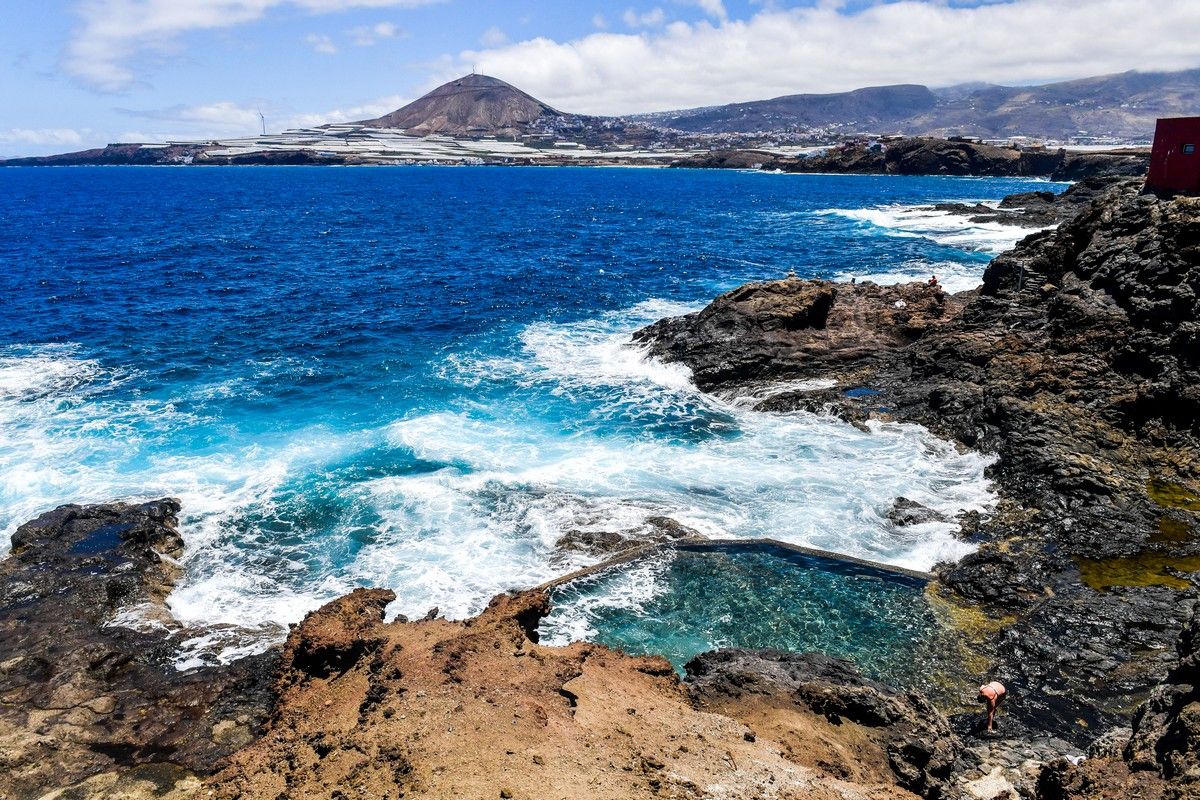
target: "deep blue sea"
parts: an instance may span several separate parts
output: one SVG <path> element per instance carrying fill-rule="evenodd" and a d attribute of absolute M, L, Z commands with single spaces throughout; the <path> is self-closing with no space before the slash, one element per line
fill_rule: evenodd
<path fill-rule="evenodd" d="M 993 200 L 1035 184 L 1023 180 L 779 175 L 740 172 L 564 168 L 21 168 L 0 170 L 0 527 L 4 540 L 22 522 L 61 503 L 172 495 L 183 499 L 186 577 L 170 602 L 184 623 L 230 622 L 272 636 L 321 602 L 358 585 L 389 585 L 400 595 L 393 612 L 419 615 L 435 604 L 450 617 L 473 613 L 498 591 L 537 583 L 588 561 L 554 546 L 570 530 L 639 531 L 652 516 L 668 516 L 710 535 L 768 536 L 920 568 L 966 551 L 945 524 L 893 530 L 882 517 L 898 494 L 949 512 L 991 503 L 983 456 L 959 452 L 913 426 L 875 425 L 867 432 L 812 414 L 766 415 L 747 410 L 745 399 L 701 396 L 683 369 L 652 363 L 626 344 L 632 331 L 661 317 L 686 312 L 744 281 L 786 275 L 924 280 L 933 271 L 952 289 L 974 286 L 989 258 L 1027 232 L 935 213 L 921 205 L 944 200 Z"/>

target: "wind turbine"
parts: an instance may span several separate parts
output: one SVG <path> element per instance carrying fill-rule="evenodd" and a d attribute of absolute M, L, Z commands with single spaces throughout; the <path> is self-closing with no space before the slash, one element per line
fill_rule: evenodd
<path fill-rule="evenodd" d="M 265 136 L 266 134 L 265 122 L 265 118 L 261 111 L 257 111 L 258 115 L 260 118 L 262 135 Z"/>

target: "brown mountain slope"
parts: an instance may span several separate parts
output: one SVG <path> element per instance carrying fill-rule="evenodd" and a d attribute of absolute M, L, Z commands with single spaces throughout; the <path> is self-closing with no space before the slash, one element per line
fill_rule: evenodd
<path fill-rule="evenodd" d="M 387 115 L 360 123 L 369 127 L 401 129 L 419 135 L 440 134 L 458 136 L 516 136 L 543 121 L 550 121 L 568 116 L 505 82 L 486 75 L 471 74 L 443 85 L 413 102 Z"/>

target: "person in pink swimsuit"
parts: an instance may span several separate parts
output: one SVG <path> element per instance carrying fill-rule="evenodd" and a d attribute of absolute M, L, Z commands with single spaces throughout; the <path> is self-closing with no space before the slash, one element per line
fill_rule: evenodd
<path fill-rule="evenodd" d="M 1006 689 L 1003 684 L 997 681 L 992 681 L 979 687 L 979 698 L 986 703 L 987 711 L 987 732 L 993 732 L 995 714 L 998 707 L 1006 695 Z"/>

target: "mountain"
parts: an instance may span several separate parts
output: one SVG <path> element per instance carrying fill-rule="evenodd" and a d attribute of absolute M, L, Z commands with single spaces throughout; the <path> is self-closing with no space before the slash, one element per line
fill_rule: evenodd
<path fill-rule="evenodd" d="M 677 112 L 669 112 L 646 115 L 642 118 L 665 127 L 692 133 L 750 133 L 759 131 L 840 126 L 850 123 L 863 125 L 874 130 L 889 130 L 897 124 L 918 114 L 932 111 L 938 103 L 938 97 L 924 85 L 895 85 L 865 88 L 843 93 L 789 95 L 771 99 Z"/>
<path fill-rule="evenodd" d="M 578 118 L 559 111 L 502 80 L 485 75 L 471 74 L 445 84 L 404 107 L 378 118 L 358 123 L 367 127 L 401 129 L 416 135 L 438 134 L 463 137 L 497 136 L 517 137 L 539 127 L 555 127 L 555 123 Z"/>
<path fill-rule="evenodd" d="M 1200 69 L 1153 73 L 1129 72 L 1037 86 L 1013 87 L 984 84 L 965 84 L 935 91 L 923 86 L 907 85 L 876 87 L 834 94 L 799 94 L 764 100 L 634 117 L 650 123 L 690 133 L 749 133 L 759 131 L 809 131 L 829 133 L 896 133 L 932 136 L 964 135 L 997 138 L 1025 136 L 1066 141 L 1079 137 L 1103 137 L 1125 140 L 1149 140 L 1157 117 L 1200 114 Z"/>

